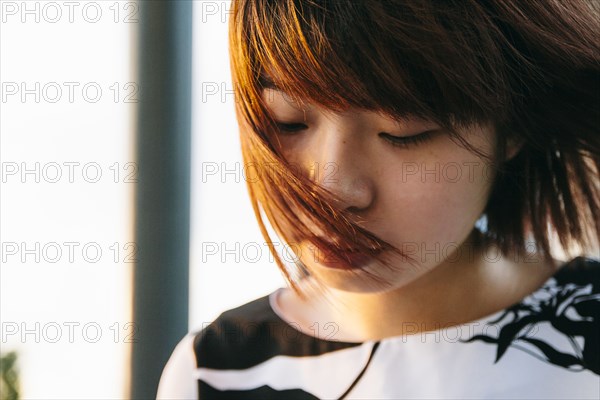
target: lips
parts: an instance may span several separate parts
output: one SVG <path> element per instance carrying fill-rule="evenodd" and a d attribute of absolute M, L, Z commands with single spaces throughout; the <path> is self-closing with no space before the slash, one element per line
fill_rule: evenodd
<path fill-rule="evenodd" d="M 362 267 L 374 258 L 369 255 L 352 248 L 348 248 L 341 251 L 341 253 L 338 249 L 337 253 L 333 250 L 337 247 L 332 243 L 320 237 L 313 237 L 309 240 L 316 246 L 316 251 L 314 252 L 315 260 L 320 264 L 330 268 L 345 269 L 356 269 Z"/>

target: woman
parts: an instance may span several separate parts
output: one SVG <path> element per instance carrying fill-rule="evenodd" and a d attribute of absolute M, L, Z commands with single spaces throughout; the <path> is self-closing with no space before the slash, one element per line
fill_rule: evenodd
<path fill-rule="evenodd" d="M 428 0 L 391 1 L 236 0 L 230 18 L 230 55 L 244 160 L 257 169 L 259 179 L 247 180 L 258 223 L 289 286 L 221 314 L 208 328 L 187 335 L 176 348 L 162 376 L 158 398 L 328 398 L 598 398 L 600 394 L 600 262 L 584 255 L 597 255 L 600 232 L 600 143 L 598 131 L 600 116 L 600 11 L 596 2 L 584 1 L 527 1 L 517 0 L 432 2 Z M 294 265 L 283 264 L 266 229 L 263 215 L 298 257 Z M 556 248 L 567 255 L 561 261 Z"/>

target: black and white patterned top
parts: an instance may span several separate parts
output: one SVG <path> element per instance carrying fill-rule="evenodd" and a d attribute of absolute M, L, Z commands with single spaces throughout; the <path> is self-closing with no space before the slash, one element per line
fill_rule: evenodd
<path fill-rule="evenodd" d="M 385 338 L 379 341 L 343 342 L 319 338 L 284 321 L 278 314 L 276 299 L 282 288 L 268 295 L 222 313 L 215 321 L 198 332 L 188 334 L 177 346 L 163 372 L 157 393 L 160 399 L 375 399 L 600 399 L 600 262 L 589 258 L 577 257 L 564 265 L 541 287 L 517 304 L 476 321 L 434 331 Z"/>

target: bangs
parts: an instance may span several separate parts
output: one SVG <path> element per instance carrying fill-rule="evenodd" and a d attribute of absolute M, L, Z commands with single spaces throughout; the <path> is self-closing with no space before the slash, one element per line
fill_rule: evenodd
<path fill-rule="evenodd" d="M 279 89 L 299 103 L 307 101 L 337 112 L 352 107 L 381 112 L 397 120 L 414 116 L 436 122 L 448 128 L 499 121 L 506 117 L 512 102 L 511 95 L 515 90 L 508 86 L 501 57 L 501 49 L 489 32 L 477 27 L 453 26 L 449 24 L 468 24 L 483 17 L 479 6 L 466 0 L 462 6 L 443 2 L 428 3 L 386 1 L 380 2 L 337 1 L 260 0 L 247 3 L 241 22 L 243 41 L 239 42 L 247 55 L 248 81 L 255 83 L 257 92 L 267 87 Z"/>

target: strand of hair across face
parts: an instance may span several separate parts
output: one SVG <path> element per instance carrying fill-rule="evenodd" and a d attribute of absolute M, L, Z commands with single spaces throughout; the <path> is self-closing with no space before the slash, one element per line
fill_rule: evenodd
<path fill-rule="evenodd" d="M 380 344 L 378 340 L 373 346 L 368 360 L 366 364 L 350 386 L 342 395 L 339 399 L 340 400 L 344 399 L 356 385 L 365 372 L 371 361 L 376 351 Z"/>

